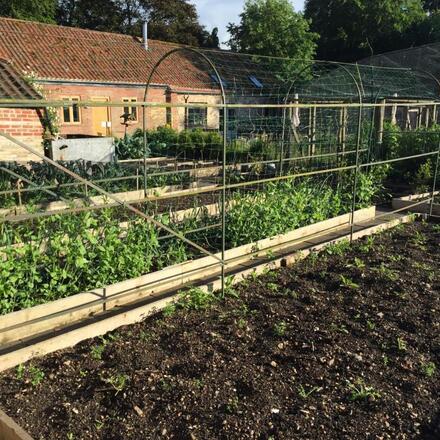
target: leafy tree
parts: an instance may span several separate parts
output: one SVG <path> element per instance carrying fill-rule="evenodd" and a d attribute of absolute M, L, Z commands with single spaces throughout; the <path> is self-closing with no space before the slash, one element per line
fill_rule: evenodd
<path fill-rule="evenodd" d="M 199 23 L 196 7 L 185 0 L 59 0 L 57 19 L 58 23 L 78 27 L 98 30 L 118 32 L 141 36 L 143 22 L 148 21 L 149 25 L 149 38 L 197 46 L 218 47 L 218 38 L 214 28 L 211 34 Z"/>
<path fill-rule="evenodd" d="M 0 16 L 4 16 L 19 19 L 36 21 L 50 23 L 55 23 L 56 0 L 0 0 Z"/>
<path fill-rule="evenodd" d="M 309 21 L 305 19 L 301 13 L 296 12 L 289 0 L 246 0 L 244 9 L 240 16 L 241 21 L 238 25 L 231 23 L 227 26 L 231 37 L 228 44 L 231 49 L 235 51 L 260 55 L 290 58 L 299 60 L 294 63 L 296 70 L 300 69 L 302 64 L 305 64 L 314 57 L 318 35 L 309 31 Z M 295 67 L 280 61 L 280 68 L 289 71 Z"/>
<path fill-rule="evenodd" d="M 218 31 L 218 27 L 214 27 L 211 33 L 206 32 L 206 35 L 204 40 L 202 46 L 209 48 L 219 48 L 220 42 L 219 43 Z"/>
<path fill-rule="evenodd" d="M 306 0 L 305 7 L 305 16 L 312 21 L 311 29 L 321 35 L 318 47 L 318 58 L 331 60 L 352 61 L 371 55 L 409 46 L 407 31 L 423 21 L 426 15 L 423 9 L 422 0 Z"/>
<path fill-rule="evenodd" d="M 122 26 L 122 18 L 121 11 L 115 2 L 106 0 L 60 0 L 57 13 L 57 20 L 58 24 L 95 30 L 108 31 L 119 31 Z"/>

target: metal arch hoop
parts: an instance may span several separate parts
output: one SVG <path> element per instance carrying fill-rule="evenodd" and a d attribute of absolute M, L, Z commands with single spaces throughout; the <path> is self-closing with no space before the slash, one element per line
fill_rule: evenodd
<path fill-rule="evenodd" d="M 221 93 L 221 97 L 223 109 L 223 137 L 222 182 L 221 216 L 222 234 L 221 265 L 221 287 L 223 297 L 225 293 L 225 265 L 226 237 L 226 159 L 227 137 L 227 103 L 225 90 L 223 81 L 216 65 L 206 54 L 199 50 L 188 47 L 180 47 L 172 50 L 163 55 L 156 63 L 151 71 L 146 84 L 144 95 L 144 103 L 146 102 L 148 93 L 153 77 L 161 63 L 175 53 L 186 51 L 195 54 L 205 61 L 213 71 L 219 86 Z M 142 107 L 144 155 L 144 192 L 146 198 L 147 186 L 147 172 L 146 161 L 147 151 L 146 112 L 145 103 Z"/>

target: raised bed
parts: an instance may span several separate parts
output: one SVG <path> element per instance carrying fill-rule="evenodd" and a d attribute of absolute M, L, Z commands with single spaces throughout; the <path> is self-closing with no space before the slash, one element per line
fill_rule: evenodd
<path fill-rule="evenodd" d="M 190 285 L 199 285 L 208 290 L 214 290 L 221 287 L 220 277 L 221 267 L 218 261 L 212 257 L 207 257 L 168 268 L 142 277 L 56 301 L 9 314 L 0 317 L 0 371 L 15 366 L 32 358 L 73 345 L 87 338 L 105 333 L 122 325 L 139 321 L 156 312 L 174 301 L 176 292 L 183 287 Z M 234 276 L 232 283 L 237 283 L 253 272 L 260 272 L 269 268 L 292 263 L 327 244 L 351 237 L 347 225 L 349 214 L 278 236 L 259 241 L 257 251 L 255 243 L 227 251 L 226 274 Z M 373 218 L 375 207 L 356 211 L 355 221 L 359 225 L 362 220 L 372 223 L 354 232 L 354 239 L 391 227 L 398 223 L 409 221 L 410 216 L 377 222 Z"/>
<path fill-rule="evenodd" d="M 79 345 L 32 362 L 32 366 L 46 375 L 37 386 L 18 378 L 16 369 L 0 375 L 2 406 L 36 437 L 51 440 L 65 438 L 103 440 L 119 440 L 122 432 L 128 439 L 155 438 L 190 438 L 212 440 L 222 438 L 339 439 L 364 440 L 366 432 L 372 438 L 438 439 L 440 434 L 438 397 L 439 389 L 437 318 L 440 305 L 436 283 L 429 282 L 432 276 L 438 281 L 438 227 L 417 223 L 409 227 L 348 247 L 335 247 L 319 257 L 307 260 L 296 266 L 269 273 L 258 279 L 249 278 L 234 290 L 236 294 L 201 310 L 185 310 L 170 316 L 164 315 L 133 326 L 127 326 L 102 339 L 89 340 Z M 121 376 L 127 379 L 118 391 L 108 381 Z M 99 358 L 93 353 L 107 341 Z M 422 270 L 415 262 L 426 265 Z"/>
<path fill-rule="evenodd" d="M 426 214 L 430 214 L 431 206 L 431 201 L 432 193 L 424 193 L 420 194 L 415 194 L 398 198 L 393 198 L 392 203 L 392 208 L 395 210 L 406 210 L 408 211 Z M 432 214 L 440 217 L 440 204 L 435 202 L 432 206 Z M 436 191 L 434 194 L 434 197 L 439 195 L 440 191 Z"/>
<path fill-rule="evenodd" d="M 19 425 L 14 422 L 14 420 L 7 416 L 4 412 L 0 410 L 0 440 L 33 440 L 29 434 L 22 429 Z"/>
<path fill-rule="evenodd" d="M 153 201 L 166 196 L 170 198 L 191 195 L 196 189 L 203 189 L 204 192 L 215 191 L 218 186 L 214 185 L 194 182 L 190 184 L 190 188 L 184 189 L 178 185 L 166 186 L 147 189 L 147 198 L 143 190 L 139 190 L 117 193 L 112 193 L 112 196 L 117 197 L 120 201 L 132 203 L 140 203 L 148 200 Z M 96 207 L 106 207 L 116 205 L 112 200 L 109 204 L 109 198 L 105 196 L 93 196 L 83 199 L 73 199 L 67 203 L 62 201 L 50 202 L 46 204 L 40 204 L 33 206 L 34 210 L 41 211 L 52 212 L 56 213 L 58 211 L 71 208 L 86 207 L 92 205 Z M 16 206 L 11 208 L 6 208 L 0 209 L 0 217 L 23 214 L 27 212 L 26 206 Z"/>

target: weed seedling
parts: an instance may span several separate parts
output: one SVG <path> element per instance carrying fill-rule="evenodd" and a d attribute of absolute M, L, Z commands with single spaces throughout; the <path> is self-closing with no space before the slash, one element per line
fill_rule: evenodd
<path fill-rule="evenodd" d="M 378 267 L 380 268 L 374 268 L 373 271 L 377 272 L 382 278 L 388 281 L 396 281 L 398 278 L 398 273 L 395 271 L 389 268 L 383 263 Z"/>
<path fill-rule="evenodd" d="M 239 407 L 239 400 L 237 396 L 235 396 L 231 398 L 226 405 L 226 410 L 229 414 L 233 414 L 237 412 Z"/>
<path fill-rule="evenodd" d="M 159 385 L 161 389 L 165 392 L 168 392 L 172 390 L 173 389 L 173 385 L 169 382 L 163 378 L 159 380 Z"/>
<path fill-rule="evenodd" d="M 368 399 L 375 400 L 380 398 L 381 394 L 374 389 L 373 387 L 365 385 L 362 379 L 358 379 L 355 384 L 348 382 L 348 386 L 350 393 L 350 400 L 355 401 L 360 400 L 364 400 Z"/>
<path fill-rule="evenodd" d="M 245 329 L 247 326 L 247 322 L 244 318 L 240 318 L 237 323 L 237 326 L 241 329 Z"/>
<path fill-rule="evenodd" d="M 25 366 L 22 364 L 21 364 L 17 367 L 16 376 L 18 380 L 23 380 L 24 378 L 25 370 Z"/>
<path fill-rule="evenodd" d="M 353 264 L 348 264 L 347 267 L 350 268 L 356 268 L 361 270 L 365 268 L 366 266 L 362 259 L 355 257 Z"/>
<path fill-rule="evenodd" d="M 192 288 L 185 291 L 180 292 L 179 297 L 177 304 L 180 307 L 186 310 L 204 310 L 214 302 L 216 298 L 211 292 L 207 292 L 199 288 Z"/>
<path fill-rule="evenodd" d="M 284 321 L 280 321 L 274 325 L 274 334 L 279 337 L 280 337 L 284 336 L 287 330 L 287 323 Z"/>
<path fill-rule="evenodd" d="M 434 362 L 430 362 L 422 364 L 421 368 L 423 373 L 424 374 L 428 377 L 430 378 L 435 374 L 436 370 L 436 366 Z"/>
<path fill-rule="evenodd" d="M 419 249 L 424 249 L 427 242 L 427 238 L 426 237 L 422 232 L 418 231 L 416 231 L 413 236 L 411 241 L 415 246 L 421 248 Z"/>
<path fill-rule="evenodd" d="M 108 378 L 101 377 L 102 381 L 110 385 L 115 389 L 116 393 L 116 395 L 125 389 L 128 378 L 128 376 L 124 374 L 119 374 L 117 375 L 113 375 Z"/>
<path fill-rule="evenodd" d="M 340 286 L 343 287 L 353 290 L 355 290 L 359 288 L 359 285 L 353 281 L 349 278 L 345 277 L 344 275 L 340 275 L 340 280 L 341 282 Z"/>
<path fill-rule="evenodd" d="M 376 327 L 375 323 L 369 320 L 367 320 L 367 328 L 371 331 L 373 331 L 375 328 Z"/>
<path fill-rule="evenodd" d="M 301 385 L 297 388 L 299 396 L 304 399 L 306 399 L 314 393 L 317 392 L 321 391 L 323 389 L 320 387 L 313 387 L 308 390 L 302 385 Z"/>
<path fill-rule="evenodd" d="M 105 350 L 107 343 L 108 342 L 104 339 L 106 338 L 101 338 L 102 343 L 94 346 L 91 349 L 91 355 L 93 359 L 98 360 L 102 360 L 102 356 Z"/>
<path fill-rule="evenodd" d="M 267 289 L 274 293 L 277 293 L 279 288 L 278 284 L 270 282 L 266 284 Z"/>
<path fill-rule="evenodd" d="M 373 247 L 375 239 L 373 236 L 368 236 L 365 241 L 361 244 L 359 246 L 360 251 L 364 253 L 366 253 L 370 252 Z"/>
<path fill-rule="evenodd" d="M 174 304 L 170 304 L 165 307 L 164 308 L 162 312 L 164 317 L 169 317 L 173 315 L 176 311 L 176 305 Z"/>
<path fill-rule="evenodd" d="M 44 372 L 40 369 L 39 368 L 34 366 L 30 366 L 28 372 L 29 370 L 30 381 L 33 386 L 38 386 L 43 380 L 45 376 Z"/>
<path fill-rule="evenodd" d="M 326 254 L 331 255 L 342 256 L 349 250 L 350 246 L 350 242 L 347 240 L 344 240 L 328 245 L 325 250 Z"/>
<path fill-rule="evenodd" d="M 397 347 L 399 351 L 406 351 L 407 349 L 407 345 L 406 341 L 402 338 L 398 337 L 397 340 Z"/>

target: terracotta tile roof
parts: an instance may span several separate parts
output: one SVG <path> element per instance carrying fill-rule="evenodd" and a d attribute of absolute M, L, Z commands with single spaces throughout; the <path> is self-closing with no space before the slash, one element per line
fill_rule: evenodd
<path fill-rule="evenodd" d="M 144 49 L 140 39 L 127 35 L 87 30 L 12 19 L 1 17 L 0 22 L 0 56 L 10 62 L 21 72 L 33 72 L 41 79 L 51 79 L 77 81 L 93 81 L 122 83 L 145 84 L 154 64 L 167 52 L 179 46 L 174 44 L 153 40 L 149 40 L 149 51 Z M 157 75 L 153 78 L 153 82 L 179 88 L 210 89 L 214 88 L 208 72 L 186 52 L 177 53 L 162 65 Z"/>
<path fill-rule="evenodd" d="M 11 65 L 4 60 L 0 59 L 0 99 L 41 99 L 40 95 L 23 79 L 18 71 Z"/>

